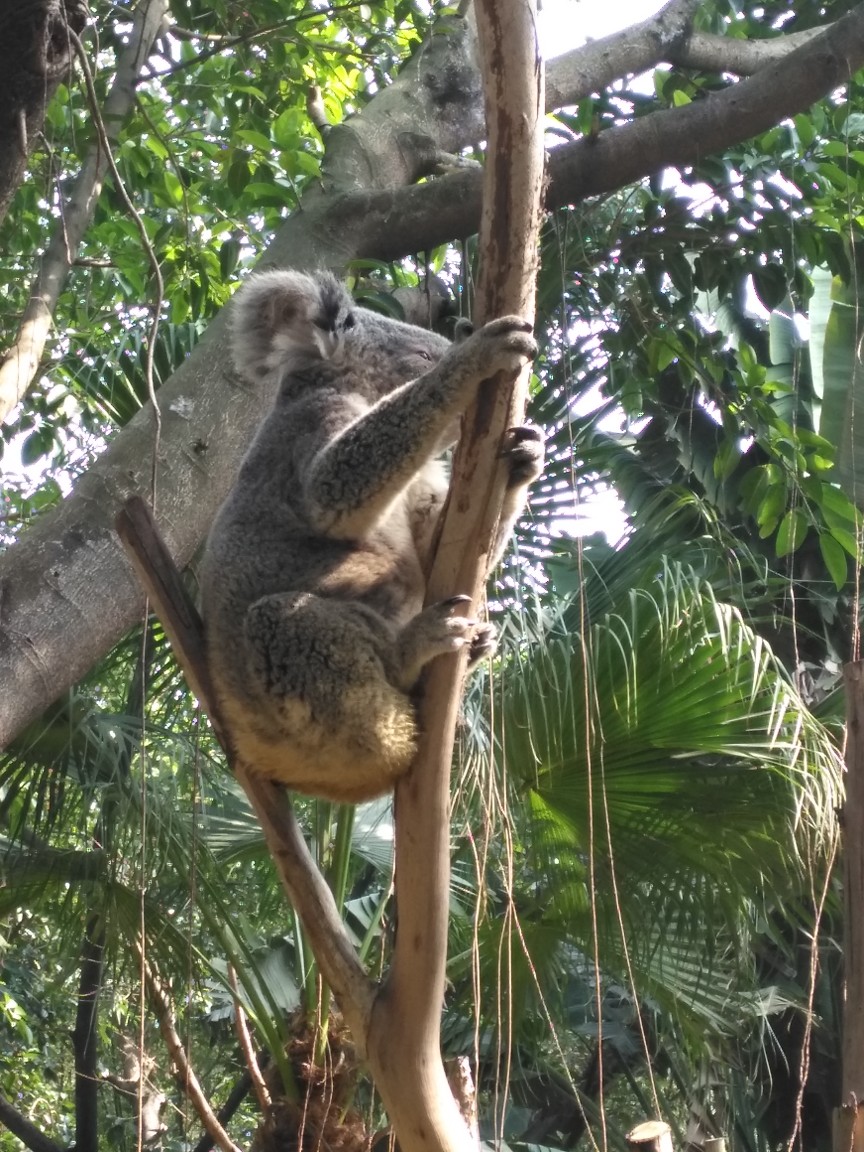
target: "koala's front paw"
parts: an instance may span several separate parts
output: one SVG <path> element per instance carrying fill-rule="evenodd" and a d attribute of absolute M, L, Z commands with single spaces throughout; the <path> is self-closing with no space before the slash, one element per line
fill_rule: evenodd
<path fill-rule="evenodd" d="M 507 316 L 487 323 L 470 337 L 471 342 L 476 342 L 481 368 L 488 377 L 500 371 L 515 374 L 537 355 L 537 345 L 532 334 L 532 326 L 530 322 L 518 316 Z"/>
<path fill-rule="evenodd" d="M 508 486 L 512 488 L 528 486 L 542 474 L 545 458 L 545 448 L 543 432 L 537 425 L 527 424 L 508 429 L 505 434 L 500 455 L 508 460 L 509 472 Z"/>

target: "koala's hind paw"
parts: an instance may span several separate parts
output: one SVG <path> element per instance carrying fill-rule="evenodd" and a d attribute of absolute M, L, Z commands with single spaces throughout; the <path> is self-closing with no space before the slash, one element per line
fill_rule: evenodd
<path fill-rule="evenodd" d="M 544 434 L 538 426 L 531 424 L 526 424 L 508 429 L 504 436 L 500 456 L 507 459 L 509 468 L 509 487 L 514 488 L 529 485 L 542 474 L 545 458 Z"/>
<path fill-rule="evenodd" d="M 532 326 L 530 322 L 518 316 L 508 316 L 488 322 L 469 339 L 478 342 L 478 351 L 481 358 L 480 365 L 487 377 L 500 371 L 511 373 L 519 372 L 525 365 L 533 360 L 537 353 L 537 345 L 532 334 Z"/>
<path fill-rule="evenodd" d="M 469 655 L 468 672 L 472 671 L 478 663 L 494 654 L 497 648 L 497 631 L 494 625 L 488 622 L 477 625 L 470 644 Z"/>
<path fill-rule="evenodd" d="M 411 619 L 402 629 L 397 640 L 397 658 L 396 679 L 400 687 L 407 691 L 414 686 L 424 666 L 436 656 L 454 652 L 468 645 L 472 645 L 478 630 L 486 627 L 473 619 L 454 615 L 454 611 L 461 605 L 470 601 L 470 597 L 459 595 L 430 606 Z"/>

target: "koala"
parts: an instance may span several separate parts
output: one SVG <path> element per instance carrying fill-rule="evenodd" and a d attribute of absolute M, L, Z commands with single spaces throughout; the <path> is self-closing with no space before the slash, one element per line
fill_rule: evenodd
<path fill-rule="evenodd" d="M 440 455 L 459 437 L 459 421 L 481 381 L 499 371 L 516 372 L 537 353 L 528 322 L 516 316 L 495 320 L 453 344 L 433 333 L 356 306 L 344 285 L 326 272 L 272 271 L 253 276 L 238 294 L 234 307 L 233 352 L 237 371 L 253 383 L 271 377 L 280 381 L 273 411 L 263 420 L 209 536 L 200 577 L 208 662 L 221 718 L 246 768 L 303 793 L 338 801 L 358 802 L 389 791 L 411 763 L 417 746 L 413 691 L 425 665 L 435 657 L 467 646 L 473 663 L 495 647 L 492 626 L 458 615 L 466 595 L 423 608 L 429 552 L 449 481 Z M 510 477 L 500 536 L 500 551 L 524 503 L 527 487 L 543 470 L 543 438 L 537 427 L 511 429 L 504 446 Z"/>

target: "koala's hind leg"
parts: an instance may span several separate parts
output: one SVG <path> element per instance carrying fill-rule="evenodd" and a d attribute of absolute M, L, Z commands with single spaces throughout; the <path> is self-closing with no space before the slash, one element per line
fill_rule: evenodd
<path fill-rule="evenodd" d="M 365 606 L 318 597 L 305 592 L 269 595 L 254 603 L 246 613 L 247 666 L 257 699 L 265 705 L 266 725 L 259 724 L 255 752 L 261 771 L 292 788 L 331 799 L 357 801 L 388 791 L 410 764 L 417 743 L 413 703 L 392 679 L 397 656 L 397 632 L 377 613 Z"/>

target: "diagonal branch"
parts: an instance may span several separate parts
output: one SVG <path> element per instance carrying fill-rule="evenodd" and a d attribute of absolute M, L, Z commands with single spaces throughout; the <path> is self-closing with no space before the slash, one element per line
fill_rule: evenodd
<path fill-rule="evenodd" d="M 657 112 L 554 150 L 550 156 L 551 187 L 546 206 L 552 208 L 621 187 L 670 166 L 687 166 L 769 129 L 782 120 L 803 111 L 835 89 L 847 83 L 864 62 L 864 3 L 788 54 L 763 67 L 751 77 L 685 106 Z"/>
<path fill-rule="evenodd" d="M 34 1124 L 17 1110 L 7 1098 L 0 1094 L 0 1124 L 21 1141 L 30 1152 L 67 1152 L 64 1148 L 56 1143 L 47 1136 Z"/>
<path fill-rule="evenodd" d="M 205 655 L 202 621 L 182 582 L 147 506 L 138 497 L 128 502 L 117 518 L 117 532 L 127 549 L 152 605 L 162 623 L 193 692 L 202 704 L 233 769 L 257 815 L 283 885 L 304 925 L 323 975 L 335 993 L 358 1047 L 362 1048 L 377 986 L 364 973 L 337 909 L 332 893 L 312 860 L 285 790 L 255 775 L 254 767 L 237 761 L 220 724 Z"/>
<path fill-rule="evenodd" d="M 0 363 L 0 422 L 4 419 L 25 395 L 36 377 L 49 333 L 53 313 L 86 231 L 93 219 L 108 161 L 98 133 L 95 132 L 69 196 L 62 205 L 23 314 L 17 335 Z M 136 10 L 129 41 L 118 57 L 115 79 L 101 112 L 108 141 L 114 144 L 135 102 L 136 86 L 142 69 L 162 28 L 168 9 L 168 0 L 141 0 Z"/>
<path fill-rule="evenodd" d="M 693 15 L 699 0 L 670 0 L 658 13 L 619 32 L 591 41 L 549 62 L 547 67 L 545 105 L 547 111 L 552 111 L 598 92 L 614 81 L 630 74 L 637 74 L 671 58 L 690 35 Z"/>
<path fill-rule="evenodd" d="M 589 97 L 617 80 L 646 71 L 664 63 L 683 68 L 745 76 L 752 75 L 770 64 L 787 58 L 793 51 L 829 30 L 829 25 L 759 40 L 746 40 L 692 30 L 692 20 L 697 4 L 692 0 L 671 0 L 657 14 L 614 34 L 591 41 L 549 62 L 546 79 L 546 111 L 551 112 Z"/>
<path fill-rule="evenodd" d="M 770 64 L 784 59 L 792 52 L 826 31 L 832 25 L 824 25 L 758 40 L 745 40 L 719 35 L 694 31 L 670 57 L 668 62 L 677 66 L 709 72 L 729 73 L 739 76 L 750 76 Z"/>
<path fill-rule="evenodd" d="M 148 961 L 144 959 L 139 946 L 136 950 L 143 971 L 147 994 L 157 1020 L 163 1040 L 177 1072 L 177 1082 L 196 1110 L 203 1125 L 221 1152 L 241 1152 L 218 1121 L 188 1060 L 185 1047 L 175 1027 L 173 1005 L 159 978 Z"/>
<path fill-rule="evenodd" d="M 235 1015 L 235 1026 L 240 1047 L 262 1114 L 266 1115 L 272 1103 L 269 1091 L 263 1077 L 248 1025 L 245 1009 L 241 1000 L 236 973 L 233 964 L 228 964 L 228 974 L 233 996 Z"/>

